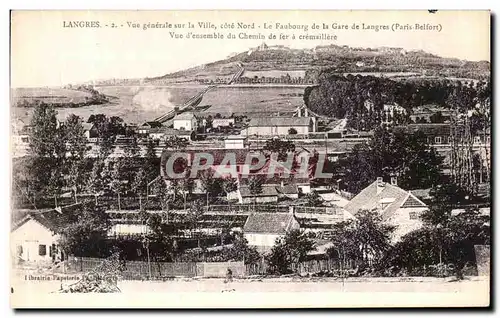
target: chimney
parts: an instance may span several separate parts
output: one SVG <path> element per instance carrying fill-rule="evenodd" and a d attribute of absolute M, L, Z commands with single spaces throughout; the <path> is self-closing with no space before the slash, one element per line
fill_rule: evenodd
<path fill-rule="evenodd" d="M 397 186 L 397 176 L 391 176 L 391 185 L 396 186 Z"/>
<path fill-rule="evenodd" d="M 385 184 L 384 185 L 383 179 L 382 177 L 378 177 L 377 180 L 377 194 L 380 194 L 384 188 Z"/>

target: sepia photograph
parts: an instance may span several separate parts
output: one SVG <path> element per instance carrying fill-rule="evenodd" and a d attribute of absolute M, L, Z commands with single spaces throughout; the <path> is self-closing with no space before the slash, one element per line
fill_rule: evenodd
<path fill-rule="evenodd" d="M 12 10 L 10 16 L 10 261 L 10 301 L 13 308 L 239 308 L 490 307 L 490 219 L 492 174 L 491 111 L 490 11 L 401 11 L 44 11 Z"/>

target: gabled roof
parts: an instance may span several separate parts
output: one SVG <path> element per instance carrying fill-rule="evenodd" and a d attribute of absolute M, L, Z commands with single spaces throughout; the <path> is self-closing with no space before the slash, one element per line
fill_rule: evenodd
<path fill-rule="evenodd" d="M 361 210 L 370 210 L 377 209 L 382 212 L 382 217 L 385 221 L 392 216 L 396 210 L 400 208 L 415 207 L 426 207 L 426 205 L 409 192 L 388 183 L 382 182 L 382 186 L 377 194 L 378 182 L 377 180 L 364 189 L 349 202 L 344 208 L 347 211 L 353 215 L 355 215 Z M 402 205 L 406 203 L 406 207 Z"/>
<path fill-rule="evenodd" d="M 69 211 L 77 207 L 81 206 L 81 203 L 75 203 L 70 205 L 39 211 L 41 210 L 30 210 L 26 211 L 22 210 L 18 210 L 14 215 L 18 215 L 18 218 L 12 220 L 11 232 L 17 229 L 30 220 L 34 220 L 51 231 L 55 233 L 59 233 L 62 227 L 66 224 L 68 220 L 67 216 Z"/>
<path fill-rule="evenodd" d="M 191 120 L 197 117 L 191 112 L 185 112 L 175 117 L 174 120 Z"/>
<path fill-rule="evenodd" d="M 94 126 L 94 123 L 82 123 L 82 125 L 85 131 L 91 130 Z"/>
<path fill-rule="evenodd" d="M 250 191 L 249 187 L 245 186 L 241 186 L 239 190 L 242 197 L 262 197 L 277 196 L 278 194 L 275 186 L 269 186 L 263 185 L 262 188 L 262 193 L 252 194 Z"/>
<path fill-rule="evenodd" d="M 263 127 L 284 126 L 309 126 L 311 119 L 310 117 L 260 117 L 258 118 L 252 118 L 249 124 L 250 127 Z"/>
<path fill-rule="evenodd" d="M 247 219 L 243 228 L 243 232 L 247 233 L 285 234 L 290 228 L 294 220 L 293 214 L 287 213 L 256 213 L 254 214 L 250 214 Z"/>
<path fill-rule="evenodd" d="M 150 122 L 146 122 L 141 125 L 142 128 L 148 128 L 146 127 L 155 128 L 162 127 L 162 124 L 160 122 L 152 121 L 148 121 Z"/>

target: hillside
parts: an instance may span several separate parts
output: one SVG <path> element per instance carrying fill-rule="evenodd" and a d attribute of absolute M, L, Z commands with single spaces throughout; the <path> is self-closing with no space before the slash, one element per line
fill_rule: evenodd
<path fill-rule="evenodd" d="M 490 63 L 486 61 L 474 62 L 461 60 L 454 58 L 444 58 L 422 51 L 406 51 L 400 48 L 390 48 L 384 47 L 375 49 L 365 48 L 352 48 L 345 46 L 332 45 L 328 46 L 319 46 L 312 49 L 292 49 L 281 46 L 268 46 L 264 44 L 256 48 L 237 54 L 233 54 L 226 59 L 153 78 L 146 78 L 145 82 L 151 82 L 164 80 L 176 82 L 192 81 L 210 77 L 224 77 L 229 76 L 237 72 L 241 63 L 246 71 L 304 71 L 306 75 L 316 77 L 320 70 L 327 69 L 342 73 L 355 73 L 376 72 L 381 73 L 410 72 L 428 76 L 485 79 L 490 76 Z"/>

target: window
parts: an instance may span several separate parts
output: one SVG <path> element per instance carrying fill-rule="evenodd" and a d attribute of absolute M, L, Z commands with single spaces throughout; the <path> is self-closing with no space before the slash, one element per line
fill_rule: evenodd
<path fill-rule="evenodd" d="M 45 256 L 47 252 L 46 247 L 46 245 L 41 245 L 43 244 L 39 245 L 39 255 L 41 256 Z"/>
<path fill-rule="evenodd" d="M 486 139 L 486 143 L 489 144 L 490 144 L 490 136 L 487 136 Z"/>
<path fill-rule="evenodd" d="M 442 138 L 438 136 L 439 137 L 435 137 L 434 139 L 434 143 L 437 144 L 441 144 L 442 142 Z"/>
<path fill-rule="evenodd" d="M 481 138 L 479 136 L 475 136 L 474 139 L 474 143 L 481 143 Z"/>
<path fill-rule="evenodd" d="M 414 220 L 419 219 L 419 214 L 416 212 L 409 212 L 409 216 L 410 220 Z"/>

